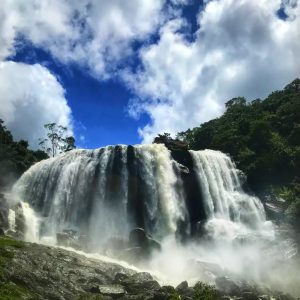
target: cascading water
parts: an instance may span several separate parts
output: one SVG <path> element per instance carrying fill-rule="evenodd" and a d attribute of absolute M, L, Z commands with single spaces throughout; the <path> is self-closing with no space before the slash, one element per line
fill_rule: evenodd
<path fill-rule="evenodd" d="M 160 238 L 176 231 L 178 221 L 187 222 L 187 213 L 183 202 L 180 179 L 175 174 L 176 163 L 172 161 L 168 150 L 161 144 L 152 145 L 107 147 L 95 150 L 77 150 L 37 163 L 25 173 L 14 187 L 14 192 L 18 194 L 22 200 L 27 201 L 42 219 L 40 231 L 43 236 L 52 236 L 65 229 L 74 229 L 82 234 L 87 235 L 94 246 L 99 246 L 112 236 L 128 236 L 129 230 L 138 226 L 143 227 L 155 237 Z"/>
<path fill-rule="evenodd" d="M 199 151 L 182 151 L 179 155 L 170 151 L 162 144 L 133 146 L 111 146 L 94 150 L 75 150 L 38 163 L 25 172 L 13 188 L 13 195 L 26 203 L 21 204 L 26 225 L 25 239 L 35 241 L 40 238 L 48 243 L 55 242 L 56 234 L 66 229 L 72 229 L 87 237 L 90 251 L 99 251 L 110 237 L 128 237 L 129 232 L 136 227 L 142 227 L 162 244 L 162 251 L 153 256 L 146 267 L 157 271 L 172 284 L 176 284 L 185 279 L 191 283 L 198 279 L 213 283 L 218 273 L 205 270 L 207 265 L 218 266 L 222 275 L 225 269 L 232 274 L 258 282 L 266 279 L 275 286 L 281 283 L 281 275 L 278 280 L 273 271 L 277 269 L 279 273 L 277 261 L 283 262 L 284 252 L 295 253 L 295 247 L 287 245 L 282 252 L 282 239 L 276 240 L 273 224 L 266 220 L 264 209 L 259 199 L 244 192 L 242 186 L 239 172 L 229 157 L 221 152 L 209 150 Z M 14 213 L 10 212 L 11 228 L 15 227 Z"/>
<path fill-rule="evenodd" d="M 113 236 L 126 237 L 131 229 L 138 226 L 143 228 L 157 238 L 162 239 L 167 236 L 177 234 L 183 227 L 186 233 L 193 226 L 192 222 L 205 221 L 206 233 L 215 238 L 221 237 L 232 240 L 239 235 L 245 235 L 251 230 L 261 231 L 266 224 L 265 219 L 264 209 L 260 201 L 255 197 L 247 195 L 243 190 L 239 177 L 239 172 L 230 158 L 221 152 L 209 150 L 185 152 L 192 157 L 193 165 L 193 172 L 202 195 L 199 199 L 191 199 L 200 203 L 199 208 L 203 207 L 206 216 L 205 220 L 201 219 L 191 220 L 189 216 L 195 214 L 187 203 L 191 200 L 186 198 L 187 192 L 191 187 L 183 182 L 178 165 L 171 157 L 170 151 L 162 144 L 106 147 L 94 150 L 75 150 L 36 164 L 25 173 L 14 187 L 14 191 L 19 195 L 22 200 L 28 202 L 42 220 L 31 225 L 40 226 L 39 231 L 42 236 L 55 237 L 56 233 L 66 229 L 73 229 L 87 236 L 93 246 L 97 247 L 101 245 L 109 238 Z"/>
<path fill-rule="evenodd" d="M 244 192 L 241 184 L 239 172 L 230 158 L 222 152 L 210 150 L 204 150 L 202 151 L 190 151 L 194 162 L 194 166 L 201 188 L 205 211 L 207 216 L 207 221 L 206 225 L 207 232 L 215 238 L 219 238 L 232 240 L 239 235 L 244 235 L 254 230 L 258 233 L 273 235 L 271 222 L 266 222 L 264 207 L 258 198 L 249 195 Z"/>

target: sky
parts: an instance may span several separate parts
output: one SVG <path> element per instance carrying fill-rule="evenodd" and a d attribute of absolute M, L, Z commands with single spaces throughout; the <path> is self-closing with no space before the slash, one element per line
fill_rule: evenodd
<path fill-rule="evenodd" d="M 244 96 L 249 100 L 266 97 L 270 92 L 280 89 L 300 75 L 300 0 L 290 0 L 115 0 L 1 0 L 0 13 L 0 116 L 16 138 L 28 140 L 32 148 L 38 148 L 38 139 L 45 135 L 43 124 L 54 122 L 67 127 L 70 135 L 74 135 L 78 148 L 95 148 L 108 145 L 150 143 L 158 133 L 168 132 L 175 134 L 219 116 L 224 112 L 224 103 L 233 97 Z"/>

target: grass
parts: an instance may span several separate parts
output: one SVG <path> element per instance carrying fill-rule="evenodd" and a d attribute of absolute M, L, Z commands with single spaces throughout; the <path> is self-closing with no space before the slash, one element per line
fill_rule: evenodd
<path fill-rule="evenodd" d="M 29 300 L 33 300 L 37 299 L 36 297 L 32 295 L 32 294 L 29 290 L 24 287 L 8 282 L 9 283 L 0 282 L 0 294 L 1 300 L 19 300 L 24 299 Z"/>

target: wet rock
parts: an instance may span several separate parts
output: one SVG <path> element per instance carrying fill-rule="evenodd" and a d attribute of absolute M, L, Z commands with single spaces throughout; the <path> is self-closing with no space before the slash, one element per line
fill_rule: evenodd
<path fill-rule="evenodd" d="M 160 289 L 160 286 L 158 282 L 154 280 L 152 276 L 149 273 L 143 272 L 139 273 L 136 273 L 122 281 L 121 283 L 125 288 L 126 291 L 130 294 L 134 294 L 153 293 L 159 289 Z"/>
<path fill-rule="evenodd" d="M 136 273 L 117 264 L 104 262 L 96 259 L 87 258 L 76 253 L 57 248 L 54 248 L 36 244 L 32 244 L 13 240 L 7 237 L 0 237 L 1 241 L 1 249 L 5 255 L 5 267 L 1 273 L 7 282 L 11 282 L 27 290 L 34 296 L 29 299 L 79 299 L 79 295 L 86 295 L 87 299 L 90 294 L 100 294 L 100 286 L 115 286 L 114 279 L 118 273 L 126 274 L 125 279 Z M 2 276 L 0 276 L 0 286 L 2 283 Z M 100 298 L 109 297 L 113 297 L 106 295 Z M 24 299 L 21 296 L 17 299 Z M 2 258 L 0 251 L 0 260 Z M 7 248 L 4 243 L 8 244 Z"/>
<path fill-rule="evenodd" d="M 177 295 L 177 293 L 174 287 L 172 286 L 164 286 L 157 290 L 154 295 L 153 300 L 169 300 L 173 297 Z"/>
<path fill-rule="evenodd" d="M 0 193 L 0 227 L 4 230 L 8 229 L 9 225 L 8 218 L 9 210 L 7 201 L 4 195 Z"/>
<path fill-rule="evenodd" d="M 121 297 L 125 294 L 125 290 L 124 290 L 123 286 L 119 285 L 101 285 L 100 284 L 99 289 L 100 294 L 108 296 L 112 296 L 113 298 L 117 298 Z"/>
<path fill-rule="evenodd" d="M 188 289 L 188 282 L 186 281 L 181 282 L 176 288 L 176 291 L 181 292 L 182 292 Z"/>
<path fill-rule="evenodd" d="M 132 230 L 131 231 L 129 235 L 129 246 L 132 247 L 143 247 L 147 242 L 147 235 L 144 229 L 142 228 L 136 228 Z"/>
<path fill-rule="evenodd" d="M 233 280 L 226 276 L 224 276 L 216 278 L 215 283 L 216 281 L 216 287 L 222 292 L 229 295 L 239 295 L 241 291 L 240 288 Z"/>
<path fill-rule="evenodd" d="M 4 236 L 5 234 L 5 232 L 3 228 L 0 228 L 0 236 Z"/>
<path fill-rule="evenodd" d="M 160 251 L 161 247 L 160 243 L 155 240 L 149 235 L 146 233 L 144 229 L 140 228 L 135 228 L 130 232 L 129 237 L 129 243 L 128 241 L 129 248 L 123 250 L 121 254 L 120 255 L 121 258 L 131 263 L 138 263 L 141 261 L 149 259 L 150 256 L 156 251 Z"/>
<path fill-rule="evenodd" d="M 113 282 L 118 284 L 122 282 L 128 278 L 128 275 L 124 273 L 117 273 L 115 276 L 114 280 L 115 281 Z"/>

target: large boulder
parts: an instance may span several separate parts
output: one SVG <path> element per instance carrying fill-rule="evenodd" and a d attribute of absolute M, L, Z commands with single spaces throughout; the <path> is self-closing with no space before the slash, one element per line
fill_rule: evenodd
<path fill-rule="evenodd" d="M 122 279 L 119 279 L 119 283 L 123 286 L 124 286 L 127 293 L 135 295 L 141 295 L 145 296 L 149 293 L 153 293 L 153 294 L 160 289 L 160 287 L 159 283 L 155 280 L 153 278 L 149 273 L 143 272 L 139 272 L 141 273 L 136 273 L 130 276 L 126 276 Z"/>
<path fill-rule="evenodd" d="M 135 228 L 130 232 L 129 237 L 129 248 L 125 249 L 122 254 L 121 257 L 126 260 L 132 263 L 137 262 L 138 262 L 149 259 L 154 252 L 155 254 L 155 251 L 159 251 L 161 250 L 161 246 L 159 242 L 155 240 L 149 235 L 146 233 L 144 229 L 140 228 Z"/>

